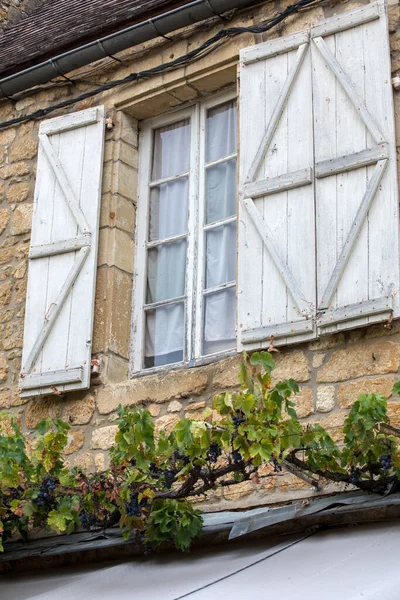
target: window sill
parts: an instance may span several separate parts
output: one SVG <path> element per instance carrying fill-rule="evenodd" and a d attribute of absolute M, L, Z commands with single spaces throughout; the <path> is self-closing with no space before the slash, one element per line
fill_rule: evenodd
<path fill-rule="evenodd" d="M 192 361 L 188 361 L 155 367 L 136 372 L 130 373 L 130 379 L 140 378 L 154 374 L 162 374 L 164 375 L 172 371 L 176 371 L 186 369 L 190 369 L 203 366 L 224 360 L 224 359 L 229 358 L 238 354 L 236 348 L 230 350 L 213 354 L 196 359 Z"/>

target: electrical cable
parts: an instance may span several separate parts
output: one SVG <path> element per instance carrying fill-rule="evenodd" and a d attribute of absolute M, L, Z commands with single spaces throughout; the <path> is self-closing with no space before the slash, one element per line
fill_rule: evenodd
<path fill-rule="evenodd" d="M 222 41 L 236 36 L 242 33 L 262 34 L 268 31 L 282 22 L 288 17 L 298 12 L 307 7 L 321 5 L 320 0 L 299 0 L 301 1 L 287 7 L 282 13 L 270 20 L 267 24 L 259 26 L 235 27 L 220 30 L 213 36 L 209 38 L 197 48 L 192 50 L 186 54 L 175 59 L 152 68 L 139 72 L 134 72 L 121 79 L 115 80 L 102 85 L 95 89 L 86 92 L 80 95 L 50 106 L 16 118 L 0 123 L 0 130 L 27 121 L 37 119 L 57 110 L 62 109 L 86 99 L 119 86 L 141 80 L 163 72 L 173 70 L 200 58 L 209 51 L 214 49 L 213 47 Z"/>
<path fill-rule="evenodd" d="M 202 591 L 216 584 L 229 578 L 269 559 L 299 543 L 305 540 L 319 532 L 319 528 L 306 535 L 296 540 L 279 549 L 274 551 L 260 559 L 233 572 L 215 580 L 196 589 L 184 594 L 173 599 L 175 600 L 181 600 L 192 596 L 198 592 Z"/>

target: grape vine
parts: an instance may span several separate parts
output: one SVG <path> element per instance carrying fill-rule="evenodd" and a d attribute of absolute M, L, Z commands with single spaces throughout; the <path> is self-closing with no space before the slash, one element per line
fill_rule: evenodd
<path fill-rule="evenodd" d="M 212 409 L 206 409 L 201 420 L 180 419 L 171 433 L 161 432 L 156 436 L 152 417 L 146 409 L 118 408 L 118 431 L 110 455 L 110 468 L 102 473 L 88 474 L 79 469 L 67 469 L 62 457 L 70 426 L 59 419 L 41 421 L 37 427 L 34 442 L 27 440 L 14 420 L 3 415 L 0 421 L 0 550 L 3 542 L 18 535 L 26 538 L 31 530 L 39 528 L 70 533 L 80 528 L 89 529 L 119 525 L 125 538 L 142 539 L 144 549 L 172 540 L 178 549 L 188 550 L 192 539 L 200 534 L 202 527 L 201 513 L 193 507 L 193 500 L 202 498 L 210 491 L 250 480 L 257 483 L 265 477 L 278 477 L 289 466 L 317 479 L 322 487 L 326 481 L 355 486 L 365 491 L 384 492 L 400 475 L 400 465 L 396 436 L 387 433 L 382 424 L 388 423 L 386 398 L 380 394 L 362 394 L 352 407 L 343 426 L 343 441 L 339 444 L 317 423 L 300 423 L 297 417 L 293 395 L 300 391 L 293 378 L 272 384 L 273 358 L 268 352 L 256 352 L 249 358 L 245 355 L 239 372 L 240 392 L 228 392 L 215 396 Z M 396 383 L 393 392 L 400 396 L 400 384 Z M 267 463 L 271 466 L 266 472 L 260 468 Z"/>

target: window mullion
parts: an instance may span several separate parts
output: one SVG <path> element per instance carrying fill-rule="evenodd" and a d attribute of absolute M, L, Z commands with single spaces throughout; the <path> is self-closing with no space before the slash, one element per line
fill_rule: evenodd
<path fill-rule="evenodd" d="M 205 234 L 204 230 L 205 216 L 205 156 L 206 107 L 202 104 L 199 110 L 199 139 L 198 144 L 199 150 L 198 173 L 198 212 L 197 251 L 196 295 L 195 304 L 194 349 L 194 358 L 197 359 L 202 355 L 202 329 L 204 302 L 203 295 L 205 271 L 204 267 L 205 243 Z"/>
<path fill-rule="evenodd" d="M 193 357 L 193 334 L 195 305 L 196 289 L 195 283 L 197 246 L 196 241 L 196 234 L 198 218 L 198 172 L 199 150 L 198 146 L 199 114 L 199 106 L 195 105 L 192 112 L 191 121 L 190 162 L 189 176 L 188 229 L 187 239 L 186 288 L 185 319 L 185 354 L 184 359 L 190 362 Z"/>

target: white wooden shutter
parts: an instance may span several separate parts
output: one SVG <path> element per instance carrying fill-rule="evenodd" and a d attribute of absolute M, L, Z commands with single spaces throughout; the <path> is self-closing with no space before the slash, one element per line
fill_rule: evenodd
<path fill-rule="evenodd" d="M 315 151 L 318 303 L 317 301 L 319 333 L 328 333 L 389 319 L 392 310 L 395 317 L 399 315 L 399 234 L 395 139 L 387 21 L 384 2 L 379 2 L 342 16 L 328 20 L 311 29 L 311 43 L 313 72 Z"/>
<path fill-rule="evenodd" d="M 97 255 L 97 249 L 104 133 L 104 107 L 101 106 L 45 121 L 40 125 L 38 161 L 29 266 L 22 365 L 20 382 L 21 396 L 28 396 L 88 388 L 90 383 L 91 344 Z"/>
<path fill-rule="evenodd" d="M 268 345 L 272 335 L 276 345 L 297 342 L 315 337 L 315 223 L 313 174 L 312 97 L 309 32 L 304 32 L 245 49 L 241 52 L 240 73 L 240 186 L 238 266 L 238 350 Z"/>
<path fill-rule="evenodd" d="M 240 187 L 238 285 L 238 349 L 264 346 L 272 334 L 276 345 L 310 339 L 314 336 L 377 322 L 400 316 L 399 281 L 399 226 L 394 119 L 387 23 L 384 1 L 380 1 L 352 12 L 323 21 L 306 31 L 242 50 L 240 70 Z"/>

